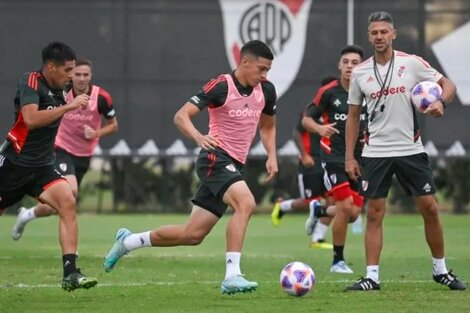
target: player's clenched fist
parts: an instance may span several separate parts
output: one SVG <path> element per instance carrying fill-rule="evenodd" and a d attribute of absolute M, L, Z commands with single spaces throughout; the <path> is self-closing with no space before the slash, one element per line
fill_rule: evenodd
<path fill-rule="evenodd" d="M 80 107 L 83 109 L 85 109 L 88 105 L 89 100 L 89 96 L 86 94 L 81 94 L 74 98 L 72 102 L 70 103 L 73 108 L 77 108 Z"/>

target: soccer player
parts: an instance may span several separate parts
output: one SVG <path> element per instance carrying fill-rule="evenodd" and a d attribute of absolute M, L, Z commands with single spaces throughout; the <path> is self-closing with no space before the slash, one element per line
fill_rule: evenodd
<path fill-rule="evenodd" d="M 222 293 L 230 294 L 255 290 L 259 284 L 246 280 L 241 273 L 240 264 L 241 252 L 248 223 L 256 205 L 254 197 L 242 176 L 243 169 L 251 143 L 259 125 L 260 136 L 268 156 L 266 163 L 267 176 L 265 181 L 270 181 L 278 171 L 275 140 L 276 134 L 275 104 L 276 96 L 274 85 L 266 79 L 273 60 L 273 54 L 266 44 L 257 40 L 245 43 L 240 52 L 240 65 L 230 74 L 222 75 L 208 82 L 199 93 L 190 98 L 175 115 L 174 122 L 182 133 L 196 142 L 201 149 L 196 164 L 196 170 L 201 184 L 193 199 L 192 213 L 184 225 L 167 225 L 154 230 L 140 233 L 132 233 L 123 227 L 117 231 L 114 245 L 105 258 L 104 267 L 108 273 L 122 256 L 130 251 L 144 247 L 161 247 L 200 244 L 226 211 L 228 205 L 234 210 L 228 224 L 226 232 L 226 274 L 221 286 Z M 197 130 L 191 119 L 205 108 L 209 110 L 209 133 L 205 135 Z"/>
<path fill-rule="evenodd" d="M 100 137 L 114 133 L 118 130 L 118 125 L 115 112 L 110 94 L 104 89 L 96 85 L 91 84 L 92 74 L 92 62 L 86 59 L 77 59 L 72 73 L 72 88 L 66 95 L 66 101 L 71 102 L 78 96 L 86 94 L 89 98 L 89 103 L 86 109 L 78 108 L 65 114 L 61 121 L 55 141 L 55 166 L 57 171 L 64 176 L 71 187 L 73 194 L 77 199 L 80 184 L 89 167 L 91 157 Z M 29 209 L 21 207 L 17 219 L 12 231 L 12 237 L 15 241 L 20 239 L 27 223 L 36 218 L 49 216 L 57 213 L 52 207 L 47 204 L 40 203 Z M 105 120 L 105 125 L 101 127 L 102 116 Z"/>
<path fill-rule="evenodd" d="M 350 107 L 346 125 L 346 149 L 345 164 L 346 170 L 352 179 L 357 180 L 360 175 L 362 179 L 361 194 L 367 198 L 367 224 L 365 236 L 365 249 L 367 268 L 367 275 L 344 289 L 361 291 L 380 290 L 379 263 L 383 240 L 382 222 L 385 214 L 386 199 L 391 185 L 391 179 L 394 174 L 407 194 L 413 196 L 424 221 L 425 236 L 432 255 L 433 277 L 435 282 L 446 285 L 452 290 L 465 290 L 466 286 L 452 271 L 448 271 L 445 263 L 443 232 L 435 196 L 435 187 L 432 171 L 428 163 L 428 157 L 423 148 L 417 122 L 417 114 L 410 100 L 410 91 L 415 84 L 421 81 L 433 81 L 441 85 L 443 91 L 440 99 L 432 103 L 424 113 L 437 117 L 443 115 L 446 104 L 452 100 L 456 91 L 455 85 L 421 58 L 417 56 L 394 50 L 392 44 L 397 35 L 391 14 L 382 11 L 372 13 L 368 19 L 368 37 L 374 51 L 373 56 L 355 68 L 352 77 L 348 100 Z M 358 164 L 354 153 L 359 127 L 360 111 L 364 97 L 367 104 L 368 126 L 365 146 L 362 155 L 362 169 Z"/>
<path fill-rule="evenodd" d="M 319 199 L 326 196 L 326 190 L 323 181 L 323 170 L 320 160 L 320 138 L 317 134 L 309 132 L 303 128 L 301 122 L 303 117 L 302 113 L 294 131 L 294 139 L 300 151 L 298 166 L 298 185 L 300 194 L 300 198 L 294 199 L 283 199 L 276 202 L 271 213 L 272 224 L 279 227 L 282 216 L 290 211 L 309 210 L 309 203 L 314 199 Z M 334 248 L 331 244 L 325 241 L 326 232 L 331 221 L 331 218 L 323 217 L 316 225 L 314 230 L 311 234 L 311 241 L 309 246 L 312 248 L 330 249 Z"/>
<path fill-rule="evenodd" d="M 306 233 L 311 233 L 318 219 L 325 216 L 335 217 L 332 228 L 334 257 L 330 271 L 337 273 L 353 273 L 352 269 L 346 264 L 344 256 L 344 249 L 349 222 L 354 222 L 359 215 L 363 204 L 363 199 L 358 193 L 358 184 L 349 180 L 344 167 L 345 143 L 345 123 L 348 112 L 347 98 L 352 69 L 362 61 L 363 55 L 363 49 L 356 45 L 348 45 L 341 50 L 338 66 L 340 73 L 340 78 L 320 88 L 315 97 L 312 104 L 307 108 L 302 124 L 307 130 L 319 134 L 322 138 L 320 143 L 322 148 L 322 159 L 324 171 L 324 182 L 330 196 L 334 198 L 334 206 L 327 207 L 321 206 L 317 200 L 313 200 L 310 204 L 310 215 L 306 222 Z M 356 156 L 361 154 L 362 146 L 358 143 L 355 149 Z M 322 123 L 316 122 L 322 117 Z"/>
<path fill-rule="evenodd" d="M 69 183 L 55 170 L 53 151 L 54 141 L 62 116 L 78 108 L 86 108 L 90 97 L 85 94 L 78 96 L 68 103 L 64 97 L 64 90 L 71 78 L 72 72 L 75 66 L 75 52 L 66 44 L 59 42 L 51 42 L 42 51 L 42 60 L 43 64 L 41 69 L 23 74 L 19 81 L 14 101 L 15 109 L 15 121 L 7 136 L 6 141 L 0 146 L 0 214 L 8 207 L 20 201 L 24 195 L 28 194 L 47 204 L 59 213 L 59 239 L 62 250 L 63 272 L 62 288 L 69 291 L 79 288 L 87 289 L 96 285 L 98 280 L 82 274 L 76 266 L 76 252 L 78 236 L 78 229 L 76 217 L 76 201 Z"/>

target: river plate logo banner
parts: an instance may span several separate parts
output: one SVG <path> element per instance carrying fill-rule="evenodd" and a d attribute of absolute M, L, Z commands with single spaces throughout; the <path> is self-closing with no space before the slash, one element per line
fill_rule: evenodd
<path fill-rule="evenodd" d="M 221 6 L 223 18 L 225 46 L 228 59 L 232 68 L 236 68 L 239 62 L 240 50 L 245 43 L 251 40 L 260 40 L 269 45 L 273 52 L 275 57 L 272 68 L 268 74 L 268 78 L 275 86 L 279 98 L 288 90 L 298 74 L 303 58 L 307 33 L 306 29 L 312 0 L 242 0 L 238 1 L 230 0 L 219 0 Z"/>

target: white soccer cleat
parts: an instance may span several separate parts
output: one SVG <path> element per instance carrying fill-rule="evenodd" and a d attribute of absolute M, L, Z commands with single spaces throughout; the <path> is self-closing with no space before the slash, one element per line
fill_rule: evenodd
<path fill-rule="evenodd" d="M 330 272 L 335 273 L 347 274 L 351 274 L 354 273 L 352 269 L 344 262 L 346 261 L 340 261 L 330 267 Z"/>
<path fill-rule="evenodd" d="M 312 200 L 309 204 L 309 214 L 308 218 L 305 223 L 305 230 L 307 235 L 312 235 L 312 233 L 313 233 L 317 223 L 318 223 L 319 219 L 316 215 L 316 212 L 317 208 L 321 206 L 320 202 L 317 200 Z"/>
<path fill-rule="evenodd" d="M 12 239 L 16 241 L 20 239 L 24 230 L 26 223 L 23 222 L 21 217 L 27 209 L 25 207 L 21 207 L 19 210 L 19 213 L 18 213 L 16 222 L 12 229 L 12 234 L 11 232 Z"/>

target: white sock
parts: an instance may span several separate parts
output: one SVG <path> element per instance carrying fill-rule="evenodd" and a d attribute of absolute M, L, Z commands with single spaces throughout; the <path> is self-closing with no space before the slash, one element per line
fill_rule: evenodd
<path fill-rule="evenodd" d="M 123 243 L 126 249 L 129 251 L 144 247 L 148 247 L 152 246 L 151 242 L 150 241 L 150 231 L 145 232 L 132 234 L 127 237 L 123 240 Z"/>
<path fill-rule="evenodd" d="M 240 264 L 241 253 L 239 252 L 226 252 L 226 270 L 225 279 L 238 275 L 241 275 Z"/>
<path fill-rule="evenodd" d="M 446 258 L 438 259 L 433 257 L 432 259 L 433 265 L 433 274 L 436 275 L 444 274 L 448 273 L 446 266 L 445 259 Z"/>
<path fill-rule="evenodd" d="M 22 212 L 24 213 L 20 215 L 20 220 L 25 224 L 29 222 L 31 220 L 36 218 L 35 211 L 35 207 L 34 207 L 27 209 Z"/>
<path fill-rule="evenodd" d="M 324 239 L 329 226 L 322 223 L 319 221 L 316 226 L 312 235 L 312 242 L 317 242 L 320 240 Z"/>
<path fill-rule="evenodd" d="M 287 212 L 292 210 L 292 202 L 295 200 L 285 200 L 280 203 L 280 210 L 283 212 Z"/>
<path fill-rule="evenodd" d="M 379 283 L 380 282 L 379 277 L 379 265 L 371 265 L 366 267 L 367 271 L 366 278 L 370 278 L 371 279 L 377 283 Z"/>

